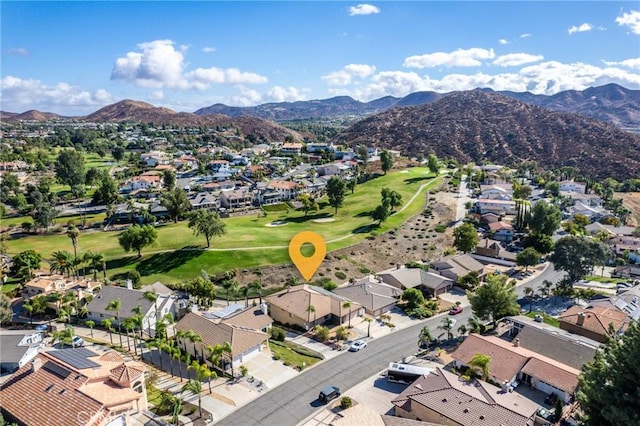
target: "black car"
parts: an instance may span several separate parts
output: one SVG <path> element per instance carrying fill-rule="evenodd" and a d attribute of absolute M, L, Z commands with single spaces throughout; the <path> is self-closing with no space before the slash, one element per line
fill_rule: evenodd
<path fill-rule="evenodd" d="M 339 388 L 334 386 L 330 386 L 326 388 L 325 388 L 320 391 L 318 399 L 323 403 L 327 403 L 334 399 L 338 398 L 341 394 Z"/>

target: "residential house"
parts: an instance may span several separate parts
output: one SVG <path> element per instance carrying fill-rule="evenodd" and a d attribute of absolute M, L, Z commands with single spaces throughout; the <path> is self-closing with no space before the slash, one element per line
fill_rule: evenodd
<path fill-rule="evenodd" d="M 447 256 L 438 261 L 432 263 L 432 268 L 441 275 L 450 279 L 454 282 L 457 282 L 459 278 L 464 277 L 474 270 L 482 280 L 485 274 L 484 266 L 469 254 L 463 254 L 461 255 Z"/>
<path fill-rule="evenodd" d="M 141 154 L 141 160 L 146 166 L 151 167 L 155 167 L 161 164 L 168 164 L 170 160 L 168 156 L 165 152 L 159 151 L 153 151 Z"/>
<path fill-rule="evenodd" d="M 330 163 L 317 166 L 316 169 L 320 177 L 321 176 L 344 176 L 346 172 L 350 170 L 349 166 L 342 162 L 333 162 L 335 163 Z"/>
<path fill-rule="evenodd" d="M 297 181 L 301 187 L 301 192 L 304 193 L 309 194 L 313 196 L 321 196 L 324 192 L 326 188 L 327 182 L 326 180 L 318 178 L 312 178 L 308 179 L 300 179 Z"/>
<path fill-rule="evenodd" d="M 620 288 L 615 296 L 604 299 L 595 299 L 591 301 L 591 306 L 600 306 L 608 308 L 614 308 L 619 310 L 627 315 L 629 319 L 637 321 L 640 320 L 640 281 L 636 281 L 636 285 L 628 288 Z"/>
<path fill-rule="evenodd" d="M 384 283 L 370 275 L 335 289 L 334 288 L 333 293 L 337 294 L 362 306 L 367 314 L 376 317 L 392 310 L 396 305 L 402 294 L 399 288 Z"/>
<path fill-rule="evenodd" d="M 26 283 L 22 295 L 24 300 L 41 295 L 46 295 L 57 292 L 63 294 L 68 292 L 72 292 L 80 299 L 88 295 L 92 295 L 96 290 L 100 289 L 102 285 L 99 281 L 95 281 L 86 277 L 79 278 L 71 277 L 67 277 L 57 274 L 51 274 L 49 275 L 40 275 L 35 277 Z"/>
<path fill-rule="evenodd" d="M 202 209 L 211 210 L 219 208 L 219 201 L 217 197 L 210 193 L 206 192 L 200 192 L 192 195 L 189 199 L 192 209 Z"/>
<path fill-rule="evenodd" d="M 227 160 L 213 160 L 209 163 L 208 167 L 215 173 L 230 173 L 230 162 Z"/>
<path fill-rule="evenodd" d="M 325 151 L 335 151 L 335 146 L 333 146 L 333 144 L 322 143 L 318 142 L 310 142 L 306 144 L 306 152 L 311 153 L 319 153 Z"/>
<path fill-rule="evenodd" d="M 621 266 L 616 266 L 615 273 L 616 276 L 630 278 L 636 278 L 640 277 L 640 265 L 619 265 Z"/>
<path fill-rule="evenodd" d="M 434 371 L 417 379 L 392 401 L 395 415 L 400 417 L 440 424 L 465 426 L 488 425 L 530 426 L 534 425 L 538 409 L 538 405 L 516 393 L 505 392 L 500 388 L 475 379 L 464 381 L 454 374 L 437 367 Z"/>
<path fill-rule="evenodd" d="M 132 316 L 135 308 L 140 307 L 141 313 L 143 317 L 142 322 L 142 330 L 151 335 L 155 335 L 155 327 L 157 320 L 162 318 L 168 313 L 174 314 L 174 303 L 175 299 L 171 290 L 158 281 L 150 286 L 145 286 L 143 290 L 139 290 L 117 286 L 105 286 L 90 302 L 87 307 L 88 311 L 87 318 L 93 320 L 96 324 L 100 324 L 104 319 L 112 319 L 114 325 L 118 325 L 118 317 L 120 322 L 127 318 Z M 116 300 L 120 300 L 120 310 L 116 311 L 108 309 L 111 302 Z M 155 292 L 157 296 L 155 303 L 144 296 L 146 291 Z"/>
<path fill-rule="evenodd" d="M 387 284 L 397 288 L 403 291 L 409 288 L 418 288 L 426 297 L 433 297 L 447 292 L 453 287 L 454 281 L 447 277 L 419 268 L 408 268 L 403 266 L 399 266 L 394 269 L 384 271 L 377 274 L 380 280 Z"/>
<path fill-rule="evenodd" d="M 162 177 L 158 175 L 140 175 L 134 177 L 130 179 L 122 185 L 118 190 L 122 193 L 129 193 L 136 190 L 141 189 L 151 190 L 152 189 L 158 189 L 162 188 Z"/>
<path fill-rule="evenodd" d="M 579 203 L 586 206 L 598 208 L 602 208 L 604 204 L 602 198 L 595 194 L 586 194 L 578 192 L 570 192 L 567 194 L 571 199 L 574 205 Z"/>
<path fill-rule="evenodd" d="M 0 388 L 1 411 L 6 421 L 28 426 L 48 426 L 69 425 L 94 426 L 130 424 L 130 417 L 148 409 L 145 379 L 146 366 L 141 363 L 126 360 L 116 351 L 98 352 L 88 348 L 74 348 L 42 352 L 12 375 Z"/>
<path fill-rule="evenodd" d="M 280 149 L 280 154 L 284 156 L 291 156 L 300 155 L 302 151 L 303 145 L 302 143 L 284 143 Z"/>
<path fill-rule="evenodd" d="M 243 188 L 235 190 L 222 191 L 220 197 L 220 207 L 227 209 L 236 209 L 248 207 L 252 206 L 254 198 L 254 193 L 251 192 L 249 188 Z"/>
<path fill-rule="evenodd" d="M 196 358 L 208 359 L 210 355 L 205 348 L 209 346 L 213 347 L 227 343 L 231 344 L 232 352 L 225 360 L 228 364 L 228 368 L 235 368 L 264 351 L 268 352 L 268 342 L 269 336 L 268 331 L 273 321 L 267 313 L 267 306 L 244 308 L 240 305 L 232 305 L 218 312 L 189 312 L 175 325 L 178 344 Z M 202 342 L 191 342 L 188 337 L 183 337 L 182 333 L 190 331 L 201 337 Z"/>
<path fill-rule="evenodd" d="M 630 320 L 626 314 L 617 309 L 613 308 L 598 306 L 581 307 L 576 305 L 570 308 L 558 317 L 559 327 L 570 332 L 587 337 L 598 342 L 604 342 L 614 334 L 620 334 L 624 332 L 629 324 Z M 609 331 L 612 326 L 612 332 Z"/>
<path fill-rule="evenodd" d="M 593 360 L 597 350 L 601 343 L 580 335 L 574 334 L 543 322 L 537 322 L 532 318 L 522 315 L 506 317 L 502 320 L 510 326 L 507 336 L 512 340 L 518 338 L 520 346 L 567 365 L 576 369 L 580 370 L 584 364 Z"/>
<path fill-rule="evenodd" d="M 513 200 L 513 191 L 512 184 L 508 183 L 509 184 L 502 184 L 480 185 L 480 194 L 478 198 L 485 199 L 508 200 Z"/>
<path fill-rule="evenodd" d="M 302 187 L 299 183 L 293 181 L 277 180 L 273 180 L 267 184 L 267 188 L 281 193 L 283 200 L 295 200 L 300 193 L 301 193 Z"/>
<path fill-rule="evenodd" d="M 487 199 L 482 198 L 477 200 L 476 205 L 477 211 L 481 214 L 490 213 L 494 213 L 498 215 L 513 215 L 517 213 L 516 206 L 516 202 L 511 200 Z"/>
<path fill-rule="evenodd" d="M 603 231 L 608 232 L 612 236 L 618 235 L 623 236 L 632 236 L 636 228 L 629 226 L 620 226 L 606 225 L 598 222 L 594 222 L 586 226 L 585 229 L 589 235 L 596 235 L 598 232 Z"/>
<path fill-rule="evenodd" d="M 505 249 L 501 242 L 491 239 L 483 239 L 485 238 L 479 240 L 478 244 L 475 249 L 475 253 L 478 255 L 493 258 L 505 260 L 512 262 L 516 261 L 516 254 L 508 251 Z"/>
<path fill-rule="evenodd" d="M 578 182 L 571 180 L 566 180 L 559 182 L 559 192 L 574 192 L 576 193 L 585 194 L 586 190 L 586 183 Z"/>
<path fill-rule="evenodd" d="M 501 215 L 491 212 L 488 213 L 486 213 L 479 216 L 479 220 L 481 224 L 487 224 L 501 221 L 505 215 Z"/>
<path fill-rule="evenodd" d="M 270 314 L 275 321 L 282 324 L 296 325 L 308 331 L 318 324 L 343 324 L 356 317 L 364 314 L 364 309 L 361 305 L 338 294 L 325 290 L 320 287 L 303 284 L 303 285 L 291 287 L 266 297 L 265 301 L 269 304 Z M 309 306 L 313 306 L 313 313 Z"/>
<path fill-rule="evenodd" d="M 496 336 L 484 336 L 470 333 L 451 355 L 457 368 L 463 368 L 468 367 L 471 360 L 478 353 L 491 357 L 488 375 L 491 381 L 509 386 L 518 381 L 547 394 L 555 393 L 562 400 L 566 403 L 570 402 L 577 389 L 580 370 L 567 365 L 521 346 L 517 338 L 510 342 L 504 340 Z"/>
<path fill-rule="evenodd" d="M 613 251 L 618 255 L 621 255 L 628 251 L 631 262 L 637 260 L 635 259 L 640 259 L 640 237 L 632 236 L 628 236 L 618 235 L 608 240 L 608 244 L 612 247 Z"/>
<path fill-rule="evenodd" d="M 170 218 L 170 215 L 168 210 L 161 202 L 157 200 L 152 202 L 149 206 L 148 210 L 150 214 L 154 216 L 158 220 L 166 220 Z"/>
<path fill-rule="evenodd" d="M 490 233 L 493 239 L 501 242 L 510 243 L 514 239 L 515 235 L 515 230 L 511 224 L 506 222 L 499 221 L 487 224 Z"/>
<path fill-rule="evenodd" d="M 10 330 L 0 329 L 0 374 L 12 373 L 21 368 L 35 357 L 42 349 L 44 345 L 42 333 L 38 332 L 21 330 Z"/>

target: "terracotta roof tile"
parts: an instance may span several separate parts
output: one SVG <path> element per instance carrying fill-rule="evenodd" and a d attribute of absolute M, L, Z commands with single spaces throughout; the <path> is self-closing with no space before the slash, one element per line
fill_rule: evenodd
<path fill-rule="evenodd" d="M 579 306 L 573 306 L 558 317 L 560 324 L 565 323 L 571 324 L 577 327 L 581 327 L 585 329 L 601 335 L 607 335 L 610 322 L 616 331 L 620 330 L 624 331 L 627 328 L 629 319 L 626 314 L 616 309 L 608 308 L 600 306 L 593 306 L 588 308 L 584 308 Z M 581 312 L 585 314 L 583 326 L 578 325 L 578 319 Z"/>

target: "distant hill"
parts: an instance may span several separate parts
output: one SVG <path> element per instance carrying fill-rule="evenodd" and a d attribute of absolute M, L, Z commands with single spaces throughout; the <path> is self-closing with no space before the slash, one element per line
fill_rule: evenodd
<path fill-rule="evenodd" d="M 65 118 L 57 114 L 46 112 L 42 112 L 35 110 L 31 110 L 21 113 L 3 112 L 5 111 L 0 112 L 0 118 L 7 121 L 16 121 L 20 120 L 27 121 L 45 121 L 53 119 Z"/>
<path fill-rule="evenodd" d="M 491 162 L 514 165 L 526 160 L 535 161 L 544 168 L 551 169 L 563 166 L 578 167 L 585 175 L 598 178 L 611 177 L 622 179 L 638 176 L 640 169 L 640 137 L 598 120 L 571 113 L 557 112 L 523 102 L 501 94 L 476 90 L 464 92 L 456 92 L 431 103 L 417 106 L 394 108 L 359 121 L 338 135 L 333 142 L 351 145 L 363 144 L 398 150 L 409 156 L 435 154 L 442 158 L 455 158 L 462 162 Z"/>
<path fill-rule="evenodd" d="M 277 121 L 284 120 L 318 118 L 334 118 L 348 116 L 358 116 L 362 117 L 400 106 L 415 106 L 433 102 L 456 92 L 445 93 L 427 92 L 416 92 L 401 98 L 397 98 L 389 96 L 368 102 L 360 102 L 345 96 L 321 100 L 274 103 L 269 103 L 251 107 L 230 107 L 223 104 L 217 104 L 197 110 L 194 114 L 203 115 L 214 113 L 234 116 L 249 115 Z M 564 91 L 551 96 L 504 91 L 499 93 L 521 101 L 548 108 L 557 111 L 576 113 L 608 122 L 620 127 L 629 127 L 640 128 L 640 90 L 631 90 L 615 84 L 610 84 L 592 88 L 581 91 Z M 477 89 L 488 92 L 495 92 L 490 89 Z"/>

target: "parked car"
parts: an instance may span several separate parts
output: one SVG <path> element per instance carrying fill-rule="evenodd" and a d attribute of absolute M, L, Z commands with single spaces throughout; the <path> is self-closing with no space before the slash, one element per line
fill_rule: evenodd
<path fill-rule="evenodd" d="M 422 349 L 427 349 L 434 348 L 438 345 L 439 341 L 437 338 L 432 338 L 430 341 L 426 342 L 426 341 L 421 343 L 419 346 Z"/>
<path fill-rule="evenodd" d="M 357 340 L 353 342 L 349 348 L 349 351 L 353 352 L 357 352 L 361 350 L 362 349 L 366 348 L 367 344 L 365 341 L 361 340 Z"/>
<path fill-rule="evenodd" d="M 545 399 L 544 402 L 545 404 L 550 406 L 554 406 L 558 399 L 558 395 L 554 393 L 550 393 Z"/>
<path fill-rule="evenodd" d="M 74 336 L 72 339 L 72 343 L 65 343 L 64 346 L 69 347 L 80 347 L 84 346 L 85 342 L 82 338 L 78 336 Z"/>
<path fill-rule="evenodd" d="M 459 306 L 457 306 L 455 307 L 449 311 L 449 315 L 455 315 L 459 314 L 463 312 L 463 307 Z"/>
<path fill-rule="evenodd" d="M 339 388 L 335 386 L 330 386 L 326 388 L 325 388 L 320 391 L 318 399 L 323 403 L 327 403 L 334 399 L 338 398 L 341 394 Z"/>
<path fill-rule="evenodd" d="M 41 325 L 37 325 L 35 328 L 36 331 L 45 332 L 48 330 L 48 326 L 45 324 L 39 324 Z"/>
<path fill-rule="evenodd" d="M 555 421 L 555 416 L 553 412 L 549 410 L 544 408 L 540 408 L 537 412 L 536 415 L 542 418 L 546 421 L 550 423 L 554 423 Z"/>

